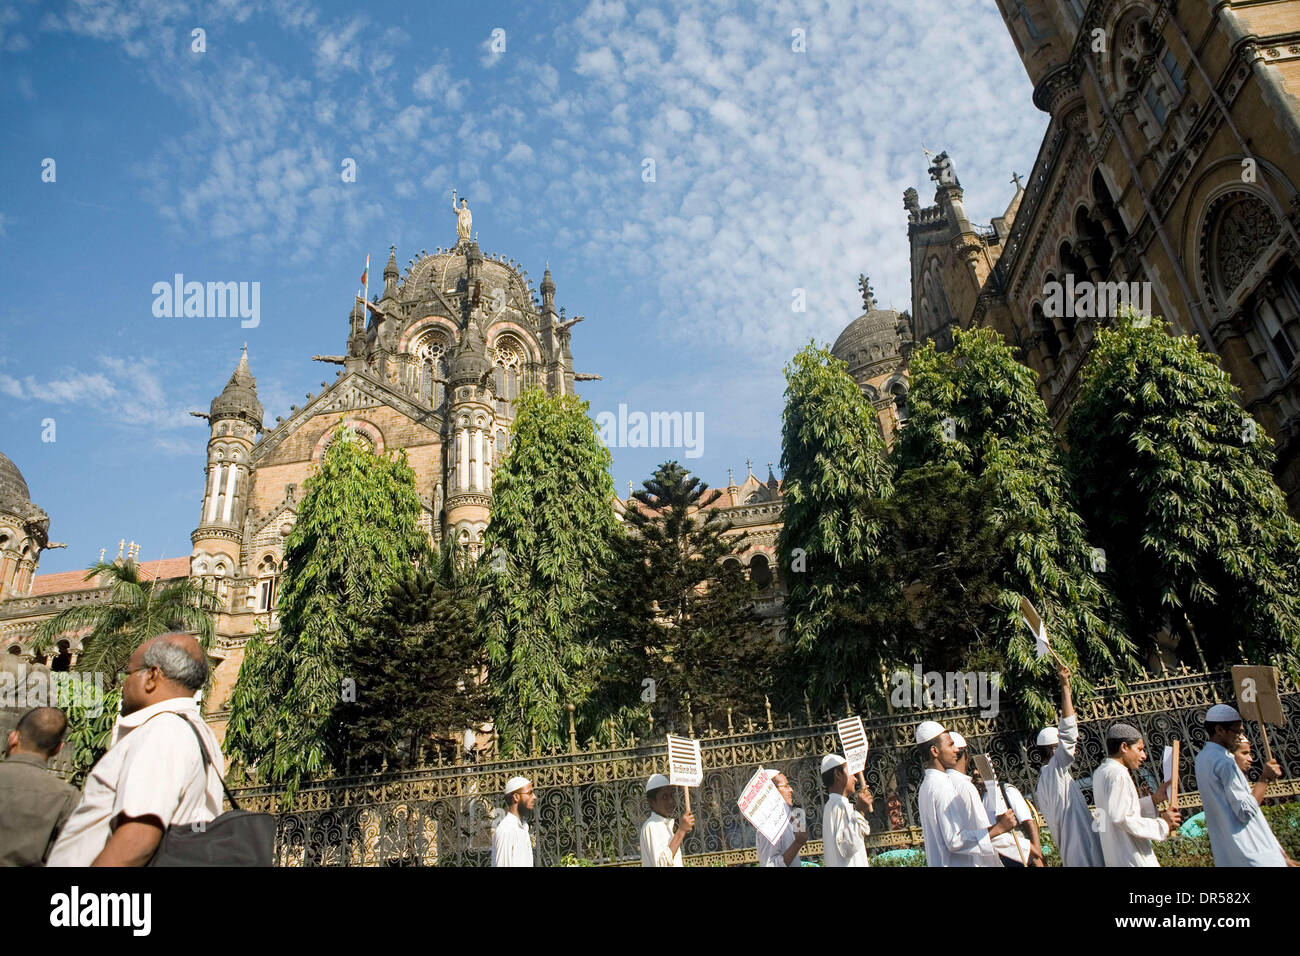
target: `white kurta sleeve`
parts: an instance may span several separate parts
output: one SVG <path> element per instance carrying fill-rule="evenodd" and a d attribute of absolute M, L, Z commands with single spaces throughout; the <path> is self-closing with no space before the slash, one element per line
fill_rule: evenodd
<path fill-rule="evenodd" d="M 958 821 L 959 817 L 964 817 L 961 804 L 962 796 L 954 793 L 952 799 L 939 806 L 936 816 L 941 838 L 950 851 L 954 853 L 968 852 L 978 846 L 982 840 L 988 840 L 988 827 L 963 830 Z"/>
<path fill-rule="evenodd" d="M 1144 817 L 1139 809 L 1134 813 L 1122 786 L 1114 785 L 1109 788 L 1105 796 L 1104 806 L 1097 807 L 1107 823 L 1115 829 L 1126 833 L 1135 839 L 1164 840 L 1169 836 L 1169 825 L 1162 819 Z"/>
<path fill-rule="evenodd" d="M 1052 762 L 1057 766 L 1063 768 L 1068 767 L 1074 761 L 1078 742 L 1078 725 L 1077 716 L 1063 717 L 1058 724 L 1059 745 L 1053 755 Z"/>
<path fill-rule="evenodd" d="M 1249 823 L 1254 815 L 1260 812 L 1244 776 L 1231 760 L 1214 762 L 1213 776 L 1223 795 L 1224 802 L 1241 824 Z"/>
<path fill-rule="evenodd" d="M 671 833 L 668 826 L 656 825 L 654 820 L 647 820 L 642 827 L 640 838 L 642 865 L 648 867 L 672 867 L 674 854 L 670 852 Z"/>
<path fill-rule="evenodd" d="M 834 841 L 842 859 L 849 859 L 855 854 L 860 843 L 861 838 L 856 822 L 852 817 L 857 815 L 853 811 L 838 803 L 833 807 L 831 819 L 834 830 Z"/>
<path fill-rule="evenodd" d="M 871 831 L 869 823 L 863 814 L 859 811 L 855 810 L 854 815 L 855 815 L 858 832 L 860 837 L 864 838 L 870 835 Z"/>

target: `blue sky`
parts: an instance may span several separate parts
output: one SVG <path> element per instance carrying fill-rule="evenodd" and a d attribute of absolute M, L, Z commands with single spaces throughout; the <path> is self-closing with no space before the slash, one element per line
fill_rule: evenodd
<path fill-rule="evenodd" d="M 990 0 L 879 0 L 869 3 L 348 4 L 307 2 L 219 3 L 16 0 L 0 11 L 1 248 L 6 295 L 0 313 L 0 450 L 17 462 L 64 549 L 45 553 L 41 572 L 80 569 L 123 538 L 140 542 L 142 559 L 187 555 L 201 500 L 207 427 L 187 411 L 205 409 L 231 373 L 245 340 L 269 424 L 338 371 L 309 357 L 344 352 L 348 313 L 367 251 L 377 277 L 392 243 L 400 261 L 456 240 L 449 190 L 469 197 L 482 250 L 514 257 L 538 284 L 548 259 L 567 315 L 586 315 L 572 337 L 576 369 L 605 376 L 581 388 L 592 409 L 703 412 L 703 455 L 687 460 L 681 450 L 615 449 L 613 475 L 620 493 L 675 456 L 716 486 L 779 459 L 784 363 L 809 338 L 830 343 L 861 309 L 856 276 L 867 271 L 881 303 L 902 309 L 910 303 L 903 189 L 915 185 L 927 204 L 933 195 L 920 145 L 952 154 L 972 218 L 986 224 L 1012 197 L 1011 170 L 1027 174 L 1046 126 L 1002 20 Z M 260 282 L 260 325 L 243 329 L 238 318 L 155 318 L 152 285 L 178 273 L 192 280 Z M 346 157 L 357 161 L 356 183 L 340 180 Z M 793 289 L 806 289 L 807 311 L 792 312 Z M 793 29 L 804 30 L 806 52 L 791 50 Z M 44 159 L 54 159 L 55 182 L 41 181 Z M 42 441 L 45 419 L 55 420 L 55 442 Z M 643 181 L 644 159 L 655 160 L 655 182 Z M 193 29 L 204 29 L 205 51 L 193 51 Z"/>

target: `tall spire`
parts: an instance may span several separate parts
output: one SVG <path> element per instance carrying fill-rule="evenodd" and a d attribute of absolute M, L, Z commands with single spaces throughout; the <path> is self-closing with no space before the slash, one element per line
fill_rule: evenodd
<path fill-rule="evenodd" d="M 390 246 L 390 255 L 384 270 L 384 298 L 396 297 L 398 276 L 399 278 L 399 272 L 395 255 L 395 245 Z"/>

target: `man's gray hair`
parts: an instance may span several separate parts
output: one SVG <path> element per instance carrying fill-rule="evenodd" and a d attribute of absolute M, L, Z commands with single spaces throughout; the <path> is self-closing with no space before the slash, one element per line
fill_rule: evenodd
<path fill-rule="evenodd" d="M 201 654 L 197 659 L 189 654 L 184 648 L 165 640 L 155 640 L 144 650 L 143 663 L 145 667 L 158 667 L 163 676 L 193 691 L 201 690 L 206 682 L 208 674 L 208 664 L 205 655 Z"/>

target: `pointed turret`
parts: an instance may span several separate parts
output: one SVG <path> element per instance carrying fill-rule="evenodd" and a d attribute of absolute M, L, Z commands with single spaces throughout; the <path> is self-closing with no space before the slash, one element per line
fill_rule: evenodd
<path fill-rule="evenodd" d="M 256 381 L 251 372 L 247 356 L 247 349 L 246 345 L 235 370 L 220 395 L 213 400 L 210 407 L 210 418 L 213 423 L 220 419 L 237 419 L 252 425 L 257 431 L 261 431 L 264 409 L 257 396 Z"/>
<path fill-rule="evenodd" d="M 549 260 L 546 265 L 540 289 L 542 295 L 543 311 L 547 311 L 554 312 L 554 304 L 555 284 L 549 269 Z"/>
<path fill-rule="evenodd" d="M 191 536 L 194 546 L 191 558 L 191 574 L 219 579 L 238 574 L 241 532 L 252 489 L 252 451 L 262 427 L 263 407 L 257 397 L 256 381 L 251 372 L 246 345 L 236 368 L 220 395 L 212 402 L 209 415 L 210 433 L 205 490 L 199 524 Z"/>
<path fill-rule="evenodd" d="M 396 297 L 399 272 L 395 255 L 395 245 L 390 247 L 390 255 L 384 270 L 384 298 Z"/>

